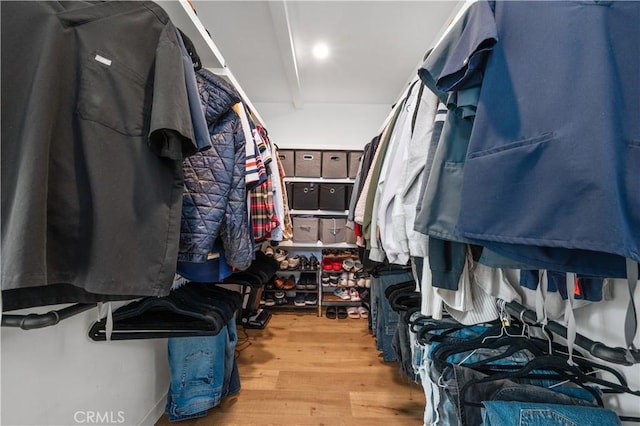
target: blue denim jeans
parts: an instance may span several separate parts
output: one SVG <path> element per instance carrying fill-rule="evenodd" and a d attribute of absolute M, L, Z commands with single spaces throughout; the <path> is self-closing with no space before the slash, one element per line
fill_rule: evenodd
<path fill-rule="evenodd" d="M 392 342 L 399 320 L 399 315 L 392 310 L 384 292 L 389 286 L 400 283 L 413 280 L 413 276 L 410 272 L 402 271 L 394 271 L 390 272 L 383 272 L 376 278 L 372 279 L 371 285 L 373 328 L 377 341 L 377 349 L 383 352 L 383 361 L 396 361 L 396 355 L 392 346 Z"/>
<path fill-rule="evenodd" d="M 573 392 L 562 392 L 560 388 L 549 389 L 539 386 L 519 383 L 509 380 L 497 380 L 479 384 L 470 389 L 463 395 L 461 393 L 462 387 L 471 380 L 486 377 L 484 374 L 463 366 L 455 365 L 445 373 L 444 379 L 440 381 L 444 384 L 444 392 L 461 425 L 479 425 L 482 421 L 482 413 L 480 408 L 472 405 L 465 404 L 464 401 L 479 403 L 486 401 L 516 401 L 549 404 L 557 404 L 594 407 L 593 398 L 587 400 L 572 396 Z"/>
<path fill-rule="evenodd" d="M 235 320 L 231 319 L 216 336 L 180 338 L 168 338 L 169 363 L 171 380 L 165 411 L 170 421 L 176 421 L 207 416 L 207 410 L 218 405 L 222 397 L 237 392 L 240 386 L 234 355 L 237 338 Z"/>
<path fill-rule="evenodd" d="M 503 401 L 488 401 L 483 403 L 484 407 L 482 408 L 483 426 L 606 426 L 622 425 L 615 412 L 604 408 L 549 404 L 543 404 Z"/>

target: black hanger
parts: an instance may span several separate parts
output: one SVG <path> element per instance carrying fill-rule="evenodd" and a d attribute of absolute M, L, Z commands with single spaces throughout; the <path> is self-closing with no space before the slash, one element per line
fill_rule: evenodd
<path fill-rule="evenodd" d="M 237 292 L 220 287 L 213 283 L 194 283 L 190 282 L 172 291 L 167 297 L 147 297 L 119 308 L 113 312 L 113 321 L 110 340 L 148 339 L 174 337 L 187 337 L 216 335 L 242 306 L 242 295 Z M 92 340 L 99 341 L 107 340 L 107 317 L 94 323 L 89 332 L 89 336 Z"/>
<path fill-rule="evenodd" d="M 632 391 L 625 383 L 615 383 L 587 374 L 581 369 L 579 364 L 569 364 L 567 358 L 562 357 L 555 355 L 545 355 L 547 356 L 537 357 L 530 361 L 520 369 L 515 371 L 494 374 L 480 379 L 472 380 L 464 384 L 460 390 L 460 398 L 463 404 L 473 405 L 477 406 L 479 404 L 466 400 L 466 394 L 468 390 L 476 384 L 505 379 L 510 379 L 527 377 L 534 370 L 550 370 L 556 372 L 561 377 L 578 385 L 591 393 L 600 406 L 602 406 L 602 400 L 597 392 L 587 385 L 589 383 L 597 384 L 618 393 L 628 393 L 636 396 L 640 396 L 640 391 Z M 593 364 L 600 368 L 604 366 Z"/>

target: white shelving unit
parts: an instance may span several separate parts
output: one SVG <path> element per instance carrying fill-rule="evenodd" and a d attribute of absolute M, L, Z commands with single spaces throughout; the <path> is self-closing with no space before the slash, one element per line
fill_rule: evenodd
<path fill-rule="evenodd" d="M 297 248 L 301 249 L 308 248 L 316 250 L 321 250 L 327 248 L 338 249 L 357 248 L 357 244 L 347 243 L 341 243 L 327 244 L 317 240 L 317 243 L 306 243 L 294 242 L 287 240 L 279 243 L 279 246 L 283 248 Z"/>
<path fill-rule="evenodd" d="M 347 184 L 356 182 L 354 178 L 333 178 L 311 177 L 285 177 L 283 182 L 300 183 L 305 183 L 309 182 L 320 183 L 343 183 Z"/>
<path fill-rule="evenodd" d="M 348 215 L 348 210 L 341 211 L 325 210 L 306 210 L 292 209 L 288 212 L 293 215 L 305 215 L 328 216 L 344 216 Z"/>

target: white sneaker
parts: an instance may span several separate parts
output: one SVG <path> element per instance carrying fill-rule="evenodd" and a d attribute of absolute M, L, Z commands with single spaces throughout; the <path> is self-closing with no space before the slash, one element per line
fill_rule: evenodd
<path fill-rule="evenodd" d="M 343 288 L 338 288 L 338 289 L 334 291 L 334 295 L 344 300 L 350 300 L 351 298 L 349 291 Z"/>
<path fill-rule="evenodd" d="M 358 290 L 352 289 L 349 292 L 349 296 L 351 301 L 356 302 L 361 300 Z"/>

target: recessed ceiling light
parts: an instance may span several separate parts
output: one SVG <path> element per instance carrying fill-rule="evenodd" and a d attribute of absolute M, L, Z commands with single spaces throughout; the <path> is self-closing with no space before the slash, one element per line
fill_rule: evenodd
<path fill-rule="evenodd" d="M 330 52 L 327 44 L 322 42 L 319 42 L 314 45 L 312 49 L 312 52 L 315 58 L 319 60 L 323 60 L 327 58 L 328 57 Z"/>

